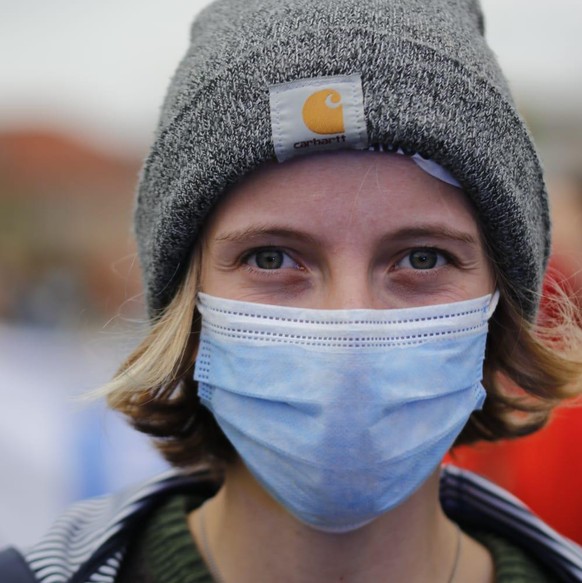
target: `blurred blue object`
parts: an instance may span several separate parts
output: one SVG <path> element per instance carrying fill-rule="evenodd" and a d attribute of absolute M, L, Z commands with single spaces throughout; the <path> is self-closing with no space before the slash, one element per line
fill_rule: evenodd
<path fill-rule="evenodd" d="M 146 437 L 134 431 L 117 415 L 107 411 L 103 402 L 79 402 L 75 398 L 107 381 L 127 351 L 108 338 L 76 332 L 67 332 L 34 328 L 11 327 L 0 325 L 0 546 L 8 543 L 25 546 L 34 543 L 66 507 L 76 500 L 117 490 L 164 470 L 167 466 L 152 448 Z"/>

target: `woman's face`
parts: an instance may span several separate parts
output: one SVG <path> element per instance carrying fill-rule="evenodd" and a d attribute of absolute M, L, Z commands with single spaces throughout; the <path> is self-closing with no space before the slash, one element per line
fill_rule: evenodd
<path fill-rule="evenodd" d="M 486 255 L 473 209 L 463 191 L 431 177 L 406 157 L 382 153 L 344 151 L 296 159 L 288 163 L 266 165 L 231 190 L 209 218 L 203 243 L 201 289 L 208 294 L 235 300 L 321 309 L 400 308 L 453 302 L 479 297 L 494 291 L 494 280 L 490 263 Z"/>

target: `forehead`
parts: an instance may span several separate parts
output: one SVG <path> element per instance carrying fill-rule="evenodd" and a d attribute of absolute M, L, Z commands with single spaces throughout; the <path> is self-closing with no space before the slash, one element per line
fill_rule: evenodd
<path fill-rule="evenodd" d="M 257 224 L 268 227 L 270 223 L 284 224 L 289 227 L 356 236 L 365 230 L 365 235 L 380 234 L 400 227 L 435 222 L 466 230 L 475 236 L 479 231 L 476 214 L 467 196 L 459 189 L 443 182 L 426 173 L 405 156 L 376 152 L 343 151 L 300 158 L 281 164 L 273 162 L 265 165 L 234 186 L 222 199 L 207 222 L 207 235 L 217 235 L 218 231 L 233 228 L 240 229 Z"/>

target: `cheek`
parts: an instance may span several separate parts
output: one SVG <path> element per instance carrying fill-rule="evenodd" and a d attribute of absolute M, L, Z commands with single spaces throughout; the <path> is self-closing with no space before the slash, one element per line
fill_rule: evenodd
<path fill-rule="evenodd" d="M 221 295 L 216 293 L 216 290 L 220 288 L 221 285 L 224 285 L 224 281 L 221 281 L 220 272 L 216 267 L 212 259 L 212 247 L 205 241 L 203 241 L 199 253 L 199 263 L 200 267 L 199 272 L 199 290 L 210 295 Z"/>
<path fill-rule="evenodd" d="M 207 261 L 202 258 L 201 262 L 200 271 L 199 287 L 200 291 L 207 293 L 212 293 L 208 291 L 208 284 L 212 285 L 212 274 Z"/>
<path fill-rule="evenodd" d="M 489 258 L 489 254 L 484 244 L 483 245 L 482 259 L 481 280 L 481 284 L 489 293 L 493 293 L 497 287 L 497 278 L 493 263 L 491 259 Z"/>
<path fill-rule="evenodd" d="M 201 271 L 199 290 L 210 295 L 224 298 L 237 299 L 233 294 L 233 290 L 237 290 L 238 286 L 235 278 L 230 274 L 225 274 L 209 265 L 207 268 Z"/>
<path fill-rule="evenodd" d="M 493 267 L 488 257 L 484 256 L 483 257 L 474 275 L 470 280 L 471 291 L 473 296 L 476 297 L 482 296 L 494 292 L 497 286 L 496 283 L 496 279 Z"/>
<path fill-rule="evenodd" d="M 200 273 L 199 290 L 210 295 L 230 299 L 243 299 L 239 297 L 244 286 L 244 282 L 242 282 L 238 271 L 230 269 L 226 270 L 222 269 L 216 265 L 209 259 L 202 262 Z"/>

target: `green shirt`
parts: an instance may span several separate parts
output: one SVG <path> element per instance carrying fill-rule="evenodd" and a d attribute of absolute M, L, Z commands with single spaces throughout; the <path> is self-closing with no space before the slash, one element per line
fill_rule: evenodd
<path fill-rule="evenodd" d="M 213 583 L 213 580 L 195 544 L 188 527 L 187 515 L 204 501 L 201 497 L 188 497 L 182 495 L 172 497 L 164 502 L 150 517 L 143 532 L 139 533 L 130 548 L 118 579 L 119 583 Z M 559 580 L 552 577 L 532 558 L 521 549 L 498 535 L 467 529 L 468 533 L 486 547 L 492 554 L 496 575 L 496 583 L 552 583 Z"/>

